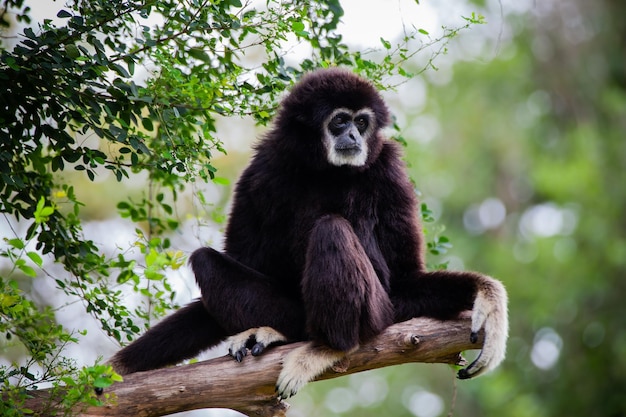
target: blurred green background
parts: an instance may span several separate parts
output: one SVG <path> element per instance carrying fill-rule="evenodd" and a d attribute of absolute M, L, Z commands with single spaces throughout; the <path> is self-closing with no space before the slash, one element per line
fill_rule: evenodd
<path fill-rule="evenodd" d="M 463 35 L 450 52 L 457 57 L 437 71 L 424 73 L 425 103 L 422 109 L 403 116 L 402 125 L 410 143 L 406 150 L 412 173 L 423 198 L 438 215 L 455 247 L 449 252 L 450 267 L 479 270 L 503 280 L 510 294 L 511 334 L 506 362 L 490 376 L 458 384 L 455 405 L 453 372 L 442 365 L 409 365 L 312 385 L 294 401 L 296 409 L 302 406 L 302 416 L 316 406 L 319 415 L 410 416 L 429 417 L 448 414 L 453 406 L 456 416 L 626 416 L 626 216 L 626 2 L 576 0 L 521 3 L 490 3 L 486 5 L 488 25 Z"/>

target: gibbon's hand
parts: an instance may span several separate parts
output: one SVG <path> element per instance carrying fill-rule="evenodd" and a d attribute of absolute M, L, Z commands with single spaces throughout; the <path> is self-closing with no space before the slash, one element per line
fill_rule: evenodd
<path fill-rule="evenodd" d="M 484 328 L 485 337 L 483 347 L 478 357 L 466 368 L 459 370 L 457 377 L 461 379 L 469 379 L 485 373 L 497 367 L 502 361 L 505 355 L 508 331 L 507 294 L 502 283 L 490 277 L 485 277 L 479 284 L 472 312 L 472 317 L 470 341 L 475 344 L 478 339 L 478 332 Z"/>
<path fill-rule="evenodd" d="M 259 327 L 250 329 L 230 337 L 225 341 L 229 347 L 229 355 L 233 357 L 237 362 L 242 362 L 243 358 L 247 355 L 247 351 L 250 350 L 253 356 L 258 356 L 270 345 L 287 342 L 287 338 L 281 333 L 270 327 Z"/>

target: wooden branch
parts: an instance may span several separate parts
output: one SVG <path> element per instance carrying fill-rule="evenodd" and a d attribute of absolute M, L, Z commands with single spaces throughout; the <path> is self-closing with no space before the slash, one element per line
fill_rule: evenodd
<path fill-rule="evenodd" d="M 250 416 L 284 416 L 289 405 L 275 397 L 274 390 L 284 356 L 303 342 L 272 348 L 257 357 L 247 355 L 241 364 L 226 356 L 192 364 L 127 375 L 122 383 L 117 383 L 105 390 L 102 400 L 107 393 L 110 397 L 105 406 L 76 410 L 82 417 L 109 416 L 129 416 L 150 417 L 203 408 L 229 408 Z M 481 348 L 482 340 L 475 344 L 470 343 L 470 318 L 465 315 L 457 320 L 441 321 L 425 318 L 419 318 L 392 325 L 372 341 L 363 345 L 343 361 L 319 377 L 318 380 L 328 379 L 372 369 L 413 362 L 463 364 L 459 351 Z M 54 415 L 53 410 L 49 412 L 52 401 L 47 390 L 30 392 L 33 397 L 24 405 L 35 411 L 35 415 Z"/>

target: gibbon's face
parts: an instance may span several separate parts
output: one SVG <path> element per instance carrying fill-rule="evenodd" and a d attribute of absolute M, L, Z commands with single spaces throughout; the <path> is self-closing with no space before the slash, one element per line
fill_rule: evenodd
<path fill-rule="evenodd" d="M 375 129 L 375 114 L 371 109 L 365 108 L 355 111 L 345 108 L 337 108 L 328 116 L 324 123 L 324 134 L 323 141 L 327 154 L 327 160 L 331 165 L 340 166 L 348 165 L 358 167 L 365 165 L 368 157 L 368 141 Z"/>

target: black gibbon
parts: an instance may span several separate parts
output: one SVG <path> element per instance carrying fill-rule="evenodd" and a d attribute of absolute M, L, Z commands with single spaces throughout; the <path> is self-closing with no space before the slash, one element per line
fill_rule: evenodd
<path fill-rule="evenodd" d="M 392 324 L 422 315 L 444 320 L 457 317 L 461 311 L 473 310 L 470 339 L 475 343 L 479 330 L 484 329 L 485 339 L 482 351 L 470 365 L 458 372 L 458 378 L 472 378 L 496 367 L 504 359 L 508 328 L 506 291 L 500 282 L 477 272 L 426 271 L 422 230 L 418 217 L 418 203 L 401 158 L 400 146 L 382 136 L 390 117 L 385 102 L 371 83 L 346 70 L 336 68 L 316 71 L 304 76 L 282 103 L 272 128 L 256 146 L 254 157 L 237 184 L 222 253 L 209 247 L 196 250 L 189 260 L 203 296 L 165 319 L 110 359 L 116 371 L 123 374 L 173 365 L 229 338 L 230 354 L 240 362 L 249 348 L 254 356 L 276 342 L 311 341 L 287 355 L 277 385 L 278 396 L 287 398 L 348 353 Z"/>

